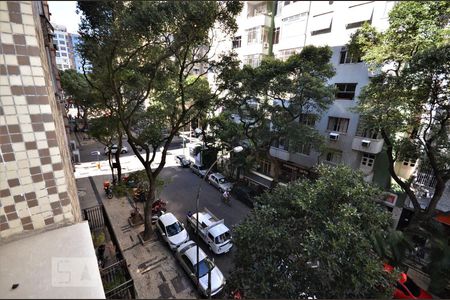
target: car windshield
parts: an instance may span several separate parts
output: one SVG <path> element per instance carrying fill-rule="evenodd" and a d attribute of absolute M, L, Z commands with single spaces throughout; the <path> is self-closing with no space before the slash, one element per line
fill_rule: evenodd
<path fill-rule="evenodd" d="M 219 183 L 225 184 L 223 183 L 228 183 L 228 180 L 225 178 L 221 178 L 219 179 Z"/>
<path fill-rule="evenodd" d="M 231 236 L 230 232 L 228 231 L 220 235 L 215 238 L 215 243 L 217 244 L 221 244 L 229 240 Z"/>
<path fill-rule="evenodd" d="M 418 297 L 420 294 L 420 287 L 418 287 L 408 276 L 408 278 L 404 283 L 404 284 L 408 289 L 411 293 L 413 295 L 416 297 Z"/>
<path fill-rule="evenodd" d="M 204 166 L 199 166 L 199 168 L 198 166 L 199 170 L 206 170 L 208 169 Z"/>
<path fill-rule="evenodd" d="M 214 267 L 214 263 L 208 258 L 206 258 L 199 262 L 199 278 L 203 277 L 204 276 L 208 273 L 208 271 L 213 269 Z M 197 268 L 197 264 L 194 265 L 194 269 L 196 272 Z"/>
<path fill-rule="evenodd" d="M 176 222 L 168 226 L 166 226 L 167 233 L 169 237 L 172 236 L 173 236 L 179 233 L 183 230 L 183 226 L 178 222 Z"/>

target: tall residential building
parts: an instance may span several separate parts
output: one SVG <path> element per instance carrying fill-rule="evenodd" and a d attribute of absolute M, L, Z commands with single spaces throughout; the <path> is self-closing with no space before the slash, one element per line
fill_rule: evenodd
<path fill-rule="evenodd" d="M 56 47 L 56 65 L 59 70 L 75 69 L 73 56 L 70 55 L 73 53 L 72 47 L 73 48 L 71 39 L 66 27 L 62 25 L 52 24 L 54 28 L 54 35 L 53 39 Z"/>
<path fill-rule="evenodd" d="M 80 35 L 71 33 L 69 34 L 71 41 L 71 47 L 69 48 L 71 52 L 70 55 L 73 59 L 74 67 L 78 73 L 89 72 L 91 71 L 92 66 L 88 61 L 84 62 L 84 71 L 83 69 L 83 60 L 78 51 L 77 50 L 77 46 L 80 42 Z"/>
<path fill-rule="evenodd" d="M 294 53 L 298 53 L 306 45 L 322 46 L 327 45 L 333 50 L 331 61 L 337 73 L 328 83 L 336 86 L 338 90 L 333 103 L 320 119 L 314 122 L 313 118 L 305 118 L 309 123 L 313 122 L 316 129 L 326 137 L 328 149 L 322 154 L 307 146 L 300 152 L 294 152 L 289 150 L 286 142 L 282 141 L 271 149 L 270 154 L 282 161 L 282 167 L 280 180 L 286 182 L 297 178 L 319 162 L 333 165 L 343 163 L 364 172 L 367 181 L 376 181 L 384 186 L 389 179 L 387 171 L 384 167 L 384 159 L 380 154 L 384 142 L 377 133 L 366 129 L 362 118 L 356 113 L 349 110 L 356 105 L 360 89 L 367 84 L 371 75 L 366 66 L 359 58 L 348 55 L 346 46 L 352 34 L 365 22 L 369 22 L 381 31 L 388 27 L 388 14 L 395 1 L 249 1 L 244 4 L 243 12 L 236 18 L 239 27 L 232 40 L 224 38 L 218 31 L 215 46 L 218 54 L 224 51 L 234 50 L 244 65 L 258 66 L 262 58 L 272 51 L 274 56 L 284 60 Z M 262 161 L 257 173 L 264 175 L 271 176 L 273 170 L 269 161 Z M 214 81 L 214 74 L 210 74 L 210 82 Z M 377 168 L 378 162 L 384 168 Z"/>
<path fill-rule="evenodd" d="M 68 124 L 60 94 L 60 90 L 53 43 L 53 28 L 49 21 L 48 5 L 46 1 L 5 1 L 0 3 L 0 181 L 0 288 L 4 298 L 67 298 L 105 298 L 88 223 L 82 221 L 68 143 Z M 82 272 L 88 272 L 88 277 L 81 278 Z"/>

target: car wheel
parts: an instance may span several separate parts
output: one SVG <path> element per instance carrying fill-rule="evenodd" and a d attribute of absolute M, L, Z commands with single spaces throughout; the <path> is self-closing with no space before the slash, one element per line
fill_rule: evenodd
<path fill-rule="evenodd" d="M 124 154 L 128 152 L 124 150 L 123 150 L 122 149 L 121 154 Z"/>

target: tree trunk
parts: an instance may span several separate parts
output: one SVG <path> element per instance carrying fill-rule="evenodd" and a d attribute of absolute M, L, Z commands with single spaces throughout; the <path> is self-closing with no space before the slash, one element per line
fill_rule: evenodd
<path fill-rule="evenodd" d="M 115 160 L 117 172 L 117 177 L 115 181 L 115 183 L 120 183 L 122 179 L 121 170 L 120 156 L 121 152 L 120 153 L 121 146 L 121 142 L 120 144 L 118 150 L 115 154 Z"/>
<path fill-rule="evenodd" d="M 83 108 L 83 129 L 87 129 L 88 127 L 88 119 L 87 108 Z"/>
<path fill-rule="evenodd" d="M 152 237 L 153 233 L 152 220 L 152 215 L 151 208 L 153 203 L 155 199 L 156 184 L 156 180 L 155 179 L 151 173 L 151 168 L 150 170 L 146 170 L 148 178 L 149 178 L 149 187 L 147 192 L 146 199 L 144 206 L 144 220 L 145 224 L 143 236 L 144 241 L 148 240 Z"/>

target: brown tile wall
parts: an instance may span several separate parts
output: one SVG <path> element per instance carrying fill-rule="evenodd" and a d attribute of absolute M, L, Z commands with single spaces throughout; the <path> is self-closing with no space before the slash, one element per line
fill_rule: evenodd
<path fill-rule="evenodd" d="M 72 223 L 80 220 L 80 210 L 67 142 L 67 138 L 62 116 L 58 108 L 44 44 L 38 8 L 40 1 L 0 1 L 0 108 L 0 198 L 0 239 L 25 231 L 42 228 L 55 223 Z"/>

